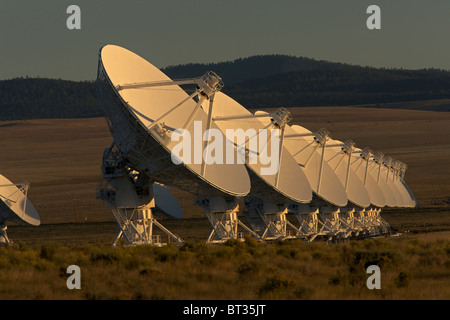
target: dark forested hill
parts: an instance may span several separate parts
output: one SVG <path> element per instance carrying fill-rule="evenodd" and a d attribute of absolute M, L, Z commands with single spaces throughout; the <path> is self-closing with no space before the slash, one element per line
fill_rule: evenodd
<path fill-rule="evenodd" d="M 170 66 L 161 70 L 173 79 L 188 78 L 202 75 L 208 71 L 213 71 L 220 75 L 226 85 L 233 85 L 251 79 L 258 79 L 267 77 L 273 75 L 299 71 L 326 70 L 334 69 L 336 70 L 348 68 L 350 65 L 339 63 L 334 63 L 326 61 L 318 61 L 310 58 L 289 56 L 285 55 L 260 55 L 247 58 L 242 58 L 232 61 L 207 64 L 189 64 L 174 66 Z"/>
<path fill-rule="evenodd" d="M 332 106 L 360 104 L 380 104 L 407 101 L 450 99 L 450 72 L 432 69 L 420 70 L 383 69 L 320 61 L 307 58 L 278 55 L 258 56 L 212 64 L 191 64 L 167 67 L 161 70 L 174 79 L 200 76 L 211 69 L 223 78 L 225 85 L 223 91 L 248 108 L 256 108 L 306 106 Z M 9 120 L 43 118 L 66 118 L 103 116 L 96 95 L 94 82 L 75 82 L 62 80 L 17 78 L 10 80 L 0 81 L 0 120 Z"/>
<path fill-rule="evenodd" d="M 36 119 L 51 118 L 77 118 L 103 116 L 96 95 L 95 86 L 93 82 L 75 82 L 62 80 L 46 79 L 17 78 L 10 80 L 0 81 L 0 120 Z"/>
<path fill-rule="evenodd" d="M 435 70 L 415 70 L 382 69 L 358 67 L 348 67 L 346 68 L 299 71 L 273 75 L 262 79 L 250 80 L 224 88 L 223 91 L 231 96 L 248 108 L 262 108 L 282 106 L 286 107 L 355 105 L 366 104 L 382 104 L 395 102 L 446 99 L 450 98 L 450 72 Z"/>

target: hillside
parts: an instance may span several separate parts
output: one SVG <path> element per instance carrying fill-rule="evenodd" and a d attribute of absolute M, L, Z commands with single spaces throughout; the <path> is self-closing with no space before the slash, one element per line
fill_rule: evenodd
<path fill-rule="evenodd" d="M 101 116 L 102 114 L 96 94 L 94 82 L 79 82 L 51 79 L 18 78 L 10 80 L 0 81 L 0 120 L 44 119 L 51 118 L 79 118 Z"/>
<path fill-rule="evenodd" d="M 212 64 L 191 64 L 167 67 L 161 70 L 174 79 L 200 76 L 209 70 L 215 71 L 223 78 L 225 85 L 223 91 L 248 108 L 294 107 L 313 106 L 371 105 L 382 107 L 395 108 L 396 103 L 417 101 L 450 99 L 450 72 L 441 70 L 429 69 L 419 70 L 381 69 L 322 61 L 301 57 L 278 55 L 265 55 Z M 16 78 L 16 79 L 0 81 L 0 120 L 40 119 L 47 118 L 80 118 L 102 116 L 93 81 L 76 82 L 56 79 Z M 432 105 L 423 107 L 415 105 L 414 109 L 429 108 L 448 111 L 448 104 L 442 108 Z"/>
<path fill-rule="evenodd" d="M 274 75 L 302 71 L 325 70 L 340 70 L 352 67 L 351 65 L 339 63 L 334 63 L 326 61 L 320 61 L 313 59 L 302 57 L 298 57 L 283 55 L 259 55 L 246 58 L 242 58 L 231 61 L 217 63 L 203 64 L 187 64 L 175 66 L 171 66 L 161 69 L 165 73 L 172 78 L 185 78 L 202 75 L 206 72 L 211 70 L 220 75 L 227 86 L 237 84 L 247 80 L 265 78 Z"/>

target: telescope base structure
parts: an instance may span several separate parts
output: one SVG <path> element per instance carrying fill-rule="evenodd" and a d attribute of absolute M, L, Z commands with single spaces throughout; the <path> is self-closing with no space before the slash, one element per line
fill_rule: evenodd
<path fill-rule="evenodd" d="M 371 208 L 367 210 L 366 209 L 366 214 L 365 216 L 368 233 L 371 237 L 376 236 L 388 234 L 390 233 L 391 227 L 389 223 L 383 218 L 382 218 L 380 214 L 382 209 L 378 208 Z"/>
<path fill-rule="evenodd" d="M 232 198 L 224 197 L 213 197 L 209 198 L 198 198 L 195 204 L 201 206 L 206 216 L 211 224 L 211 230 L 206 242 L 209 243 L 223 243 L 230 239 L 235 239 L 243 241 L 245 233 L 258 237 L 258 235 L 239 220 L 238 217 L 239 206 L 237 198 L 231 197 Z M 238 231 L 243 229 L 245 231 Z"/>
<path fill-rule="evenodd" d="M 154 227 L 159 228 L 162 232 L 168 236 L 168 242 L 183 243 L 182 239 L 171 232 L 155 219 L 152 210 L 155 206 L 155 199 L 153 194 L 152 181 L 145 175 L 132 168 L 119 151 L 113 145 L 106 149 L 104 153 L 102 169 L 103 179 L 96 193 L 96 198 L 104 200 L 112 213 L 118 225 L 115 239 L 112 245 L 117 245 L 118 241 L 122 238 L 130 245 L 152 245 L 161 246 L 167 244 L 167 242 L 162 242 L 160 234 L 154 234 Z"/>
<path fill-rule="evenodd" d="M 319 223 L 319 217 L 318 219 L 319 209 L 316 207 L 314 207 L 307 204 L 296 204 L 292 206 L 291 205 L 290 210 L 298 220 L 299 224 L 297 235 L 298 238 L 303 238 L 308 241 L 312 241 L 318 236 L 324 235 L 323 228 Z"/>
<path fill-rule="evenodd" d="M 314 241 L 318 236 L 330 240 L 338 240 L 362 237 L 372 237 L 389 234 L 391 228 L 388 222 L 380 216 L 381 208 L 369 208 L 367 209 L 349 206 L 345 207 L 314 206 L 309 204 L 296 204 L 290 206 L 289 210 L 297 219 L 299 223 L 296 236 L 298 238 L 302 238 L 308 241 Z"/>
<path fill-rule="evenodd" d="M 9 245 L 11 243 L 12 243 L 9 239 L 7 235 L 7 226 L 4 224 L 0 224 L 0 244 L 4 244 Z"/>
<path fill-rule="evenodd" d="M 183 243 L 183 240 L 168 230 L 153 217 L 151 207 L 135 208 L 119 208 L 113 207 L 110 203 L 108 205 L 118 225 L 117 230 L 116 237 L 113 243 L 113 247 L 117 245 L 118 241 L 122 238 L 130 245 L 150 245 L 161 246 L 165 245 L 169 242 Z M 161 240 L 161 235 L 153 233 L 155 225 L 168 236 L 168 241 L 163 243 Z"/>
<path fill-rule="evenodd" d="M 256 197 L 248 196 L 244 198 L 247 211 L 245 214 L 249 224 L 254 232 L 258 234 L 259 240 L 273 240 L 280 239 L 278 240 L 293 239 L 297 237 L 290 232 L 294 230 L 297 234 L 297 228 L 290 222 L 288 220 L 286 216 L 288 212 L 287 206 L 283 204 L 276 204 L 272 202 L 263 200 Z M 289 231 L 288 227 L 294 229 Z"/>

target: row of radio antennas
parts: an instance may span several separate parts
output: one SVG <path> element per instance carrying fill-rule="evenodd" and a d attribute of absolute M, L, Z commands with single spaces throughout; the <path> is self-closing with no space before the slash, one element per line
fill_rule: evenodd
<path fill-rule="evenodd" d="M 101 51 L 98 78 L 102 104 L 115 141 L 126 157 L 134 161 L 134 166 L 158 181 L 190 191 L 199 198 L 198 204 L 202 206 L 212 225 L 211 237 L 215 232 L 215 240 L 221 241 L 237 236 L 237 228 L 240 224 L 236 214 L 238 206 L 236 198 L 247 197 L 247 219 L 252 226 L 253 232 L 257 229 L 262 230 L 262 238 L 285 238 L 288 225 L 295 228 L 286 218 L 290 202 L 302 206 L 310 204 L 303 217 L 310 217 L 317 224 L 317 220 L 312 212 L 313 202 L 321 204 L 321 216 L 328 216 L 321 226 L 330 231 L 336 231 L 331 227 L 339 219 L 344 226 L 349 227 L 352 216 L 352 205 L 346 206 L 350 199 L 361 218 L 361 208 L 366 208 L 367 218 L 376 217 L 379 225 L 385 225 L 379 216 L 379 208 L 370 207 L 368 192 L 360 182 L 360 189 L 350 166 L 351 155 L 357 153 L 354 142 L 333 143 L 328 131 L 322 129 L 313 133 L 301 127 L 287 125 L 293 119 L 288 110 L 282 108 L 270 114 L 260 111 L 253 114 L 220 91 L 223 86 L 222 79 L 211 71 L 199 78 L 172 80 L 151 64 L 125 49 L 115 46 L 104 46 Z M 146 139 L 153 136 L 152 127 L 162 125 L 168 128 L 180 128 L 189 129 L 194 119 L 207 119 L 206 130 L 217 125 L 223 133 L 229 128 L 280 129 L 279 170 L 271 178 L 258 173 L 259 166 L 245 162 L 246 170 L 236 165 L 228 166 L 225 172 L 221 167 L 210 165 L 211 169 L 206 170 L 207 166 L 203 160 L 200 171 L 195 165 L 184 163 L 177 168 L 169 163 L 162 164 L 159 160 L 143 150 L 158 150 L 158 142 L 169 152 L 171 147 L 166 140 Z M 341 147 L 339 153 L 349 155 L 346 172 L 339 168 L 339 179 L 336 171 L 342 161 L 342 157 L 331 169 L 331 159 L 325 159 L 326 150 L 336 148 L 336 144 Z M 379 164 L 387 167 L 404 176 L 406 166 L 395 162 L 388 162 L 385 157 Z M 174 90 L 145 90 L 146 93 L 126 93 L 131 89 L 166 87 L 175 84 Z M 189 96 L 179 85 L 194 84 L 197 89 Z M 301 151 L 296 146 L 295 137 L 313 138 L 311 142 L 303 140 Z M 375 162 L 380 157 L 359 151 L 370 161 Z M 146 129 L 146 138 L 141 139 L 136 133 L 141 129 L 140 124 Z M 311 196 L 312 191 L 325 200 L 321 202 Z M 178 114 L 173 113 L 182 105 L 186 107 Z M 339 218 L 339 207 L 346 218 Z M 136 121 L 128 121 L 128 112 Z M 378 224 L 370 223 L 365 227 L 370 228 Z M 359 218 L 355 225 L 364 225 Z M 306 148 L 313 151 L 304 156 Z M 291 147 L 289 152 L 284 148 L 284 144 Z M 248 143 L 251 137 L 247 137 L 244 144 Z M 155 79 L 155 81 L 141 81 L 145 79 Z M 197 95 L 199 101 L 193 101 Z M 209 106 L 203 103 L 209 100 Z M 122 118 L 116 114 L 123 114 Z M 297 228 L 297 235 L 301 233 Z"/>

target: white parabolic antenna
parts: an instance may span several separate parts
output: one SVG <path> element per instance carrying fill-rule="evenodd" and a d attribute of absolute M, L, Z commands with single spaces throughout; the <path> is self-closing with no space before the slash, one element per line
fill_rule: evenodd
<path fill-rule="evenodd" d="M 269 115 L 266 116 L 265 122 L 260 118 L 254 116 L 247 109 L 231 98 L 223 93 L 218 92 L 215 97 L 212 117 L 219 128 L 224 132 L 231 130 L 235 132 L 239 130 L 253 134 L 246 135 L 245 146 L 235 146 L 248 154 L 246 164 L 251 173 L 252 183 L 252 188 L 251 193 L 258 193 L 264 197 L 272 197 L 282 202 L 292 202 L 307 203 L 311 201 L 312 197 L 312 190 L 303 170 L 299 168 L 295 160 L 286 148 L 280 144 L 281 154 L 278 150 L 271 150 L 271 144 L 266 141 L 270 138 L 268 133 L 264 140 L 259 133 L 261 129 L 269 131 L 276 128 Z M 279 152 L 278 169 L 274 173 L 264 174 L 263 168 L 268 167 L 268 164 L 263 164 L 258 160 L 261 144 L 263 144 L 262 148 L 266 148 L 268 156 Z M 249 160 L 252 156 L 256 159 L 255 163 Z"/>
<path fill-rule="evenodd" d="M 373 206 L 381 208 L 386 205 L 386 200 L 384 195 L 380 187 L 377 183 L 373 176 L 369 173 L 369 169 L 371 164 L 371 152 L 367 149 L 363 150 L 355 147 L 353 149 L 353 142 L 349 140 L 344 143 L 344 142 L 337 140 L 335 140 L 329 144 L 334 143 L 341 147 L 342 151 L 343 150 L 348 147 L 348 151 L 351 156 L 351 167 L 362 182 L 364 186 L 368 192 L 370 198 L 370 202 Z"/>
<path fill-rule="evenodd" d="M 413 193 L 409 187 L 406 183 L 407 182 L 402 181 L 402 183 L 404 187 L 407 191 L 409 195 L 411 200 L 410 201 L 410 207 L 416 207 L 417 201 L 416 203 L 416 199 Z"/>
<path fill-rule="evenodd" d="M 386 182 L 386 180 L 381 177 L 382 161 L 381 161 L 384 156 L 379 153 L 370 157 L 368 173 L 372 176 L 383 193 L 386 202 L 386 206 L 391 207 L 396 207 L 396 201 L 394 193 L 391 188 Z"/>
<path fill-rule="evenodd" d="M 393 182 L 397 187 L 403 198 L 405 207 L 415 207 L 416 203 L 415 198 L 411 191 L 404 181 L 404 177 L 407 165 L 399 161 L 394 161 L 394 163 L 392 167 L 393 173 Z"/>
<path fill-rule="evenodd" d="M 191 191 L 195 189 L 195 194 L 226 194 L 238 196 L 245 196 L 250 191 L 250 182 L 244 166 L 236 164 L 206 164 L 206 170 L 202 171 L 203 162 L 199 163 L 194 162 L 195 143 L 191 143 L 191 163 L 174 164 L 171 158 L 171 151 L 180 141 L 171 141 L 171 136 L 176 129 L 186 129 L 194 138 L 194 124 L 201 124 L 200 135 L 205 132 L 207 124 L 207 115 L 196 104 L 192 98 L 196 96 L 204 97 L 198 92 L 190 96 L 162 72 L 144 59 L 125 49 L 117 46 L 109 45 L 102 48 L 100 59 L 102 67 L 100 71 L 109 87 L 111 98 L 116 101 L 104 107 L 110 107 L 108 116 L 109 124 L 117 146 L 136 167 L 139 172 L 147 172 L 156 180 L 162 183 L 179 187 Z M 223 150 L 225 155 L 226 143 Z"/>
<path fill-rule="evenodd" d="M 398 178 L 398 182 L 403 190 L 406 191 L 405 195 L 406 201 L 409 207 L 415 207 L 416 205 L 416 199 L 413 193 L 409 187 L 404 180 L 406 172 L 406 171 L 408 167 L 405 163 L 399 162 L 397 167 L 397 171 L 396 173 Z"/>
<path fill-rule="evenodd" d="M 306 176 L 313 191 L 319 198 L 335 206 L 345 206 L 348 201 L 347 195 L 342 184 L 335 173 L 324 159 L 322 159 L 322 151 L 310 143 L 315 139 L 310 132 L 305 135 L 310 138 L 307 140 L 304 134 L 300 134 L 287 124 L 285 136 L 285 147 L 292 155 Z M 267 114 L 267 112 L 261 111 L 256 111 L 255 116 Z M 271 118 L 260 118 L 266 125 Z"/>
<path fill-rule="evenodd" d="M 112 163 L 117 163 L 112 167 L 124 167 L 133 181 L 132 185 L 125 188 L 128 193 L 147 191 L 148 195 L 140 200 L 150 198 L 167 204 L 170 198 L 165 201 L 154 196 L 148 186 L 141 183 L 146 179 L 136 178 L 145 175 L 151 179 L 148 183 L 158 182 L 163 185 L 177 187 L 209 201 L 201 201 L 208 209 L 210 202 L 215 209 L 219 207 L 228 212 L 237 212 L 237 198 L 247 195 L 250 190 L 250 178 L 244 165 L 236 163 L 221 163 L 206 161 L 209 144 L 203 141 L 204 133 L 212 129 L 220 131 L 202 109 L 201 105 L 207 101 L 212 105 L 215 93 L 223 86 L 220 77 L 210 72 L 199 78 L 179 80 L 172 80 L 150 63 L 126 49 L 112 45 L 107 45 L 100 50 L 97 84 L 99 98 L 118 151 L 110 149 L 109 153 L 114 154 Z M 98 192 L 99 198 L 106 199 L 121 229 L 118 235 L 134 238 L 128 243 L 152 243 L 150 230 L 144 220 L 150 220 L 151 213 L 142 203 L 137 214 L 127 208 L 121 207 L 116 200 L 119 189 L 111 193 L 107 186 Z M 237 152 L 223 136 L 223 143 L 220 151 L 216 143 L 214 151 L 225 155 L 228 151 Z M 145 217 L 135 221 L 145 226 L 135 226 L 131 231 L 131 236 L 124 231 L 134 217 Z M 189 96 L 179 85 L 192 84 L 196 86 L 195 92 Z M 110 178 L 119 178 L 103 174 L 113 187 L 116 183 Z M 179 147 L 181 141 L 187 141 L 180 152 Z M 226 202 L 213 199 L 227 197 Z M 178 243 L 182 240 L 170 234 Z M 217 207 L 216 201 L 224 205 Z M 118 174 L 122 174 L 124 170 L 118 170 Z"/>
<path fill-rule="evenodd" d="M 364 208 L 370 206 L 370 198 L 368 193 L 361 181 L 351 167 L 348 166 L 348 162 L 344 161 L 347 157 L 343 152 L 342 148 L 330 141 L 326 143 L 331 146 L 325 148 L 325 152 L 324 157 L 328 164 L 333 170 L 344 187 L 349 201 L 355 205 Z M 309 143 L 313 143 L 316 138 L 314 134 L 306 128 L 296 125 L 291 127 L 299 134 L 305 134 L 305 140 L 309 141 Z"/>
<path fill-rule="evenodd" d="M 392 167 L 394 161 L 390 156 L 386 156 L 382 158 L 380 169 L 380 179 L 383 179 L 386 183 L 386 184 L 390 189 L 395 198 L 395 207 L 405 207 L 407 204 L 403 196 L 401 191 L 399 190 L 399 186 L 394 182 L 395 177 L 395 173 Z"/>
<path fill-rule="evenodd" d="M 253 230 L 263 238 L 269 239 L 278 238 L 284 238 L 288 237 L 287 226 L 295 228 L 286 218 L 289 203 L 309 203 L 312 198 L 312 189 L 306 176 L 284 145 L 285 130 L 291 114 L 285 109 L 281 109 L 271 115 L 263 115 L 267 122 L 261 122 L 261 117 L 255 116 L 237 102 L 219 91 L 215 96 L 214 101 L 214 108 L 208 109 L 208 113 L 219 127 L 226 135 L 245 159 L 245 163 L 248 169 L 252 186 L 250 193 L 246 196 L 247 218 Z M 263 154 L 271 155 L 272 161 L 270 165 L 260 160 Z M 240 133 L 240 139 L 235 139 L 235 135 L 230 137 L 230 132 Z M 268 172 L 263 170 L 273 165 L 275 169 Z M 278 135 L 271 136 L 278 131 Z"/>
<path fill-rule="evenodd" d="M 0 174 L 0 243 L 10 243 L 6 233 L 6 221 L 13 221 L 20 224 L 27 224 L 35 226 L 40 226 L 40 218 L 38 213 L 33 205 L 26 196 L 29 188 L 29 183 L 18 184 L 14 184 L 5 177 Z"/>

